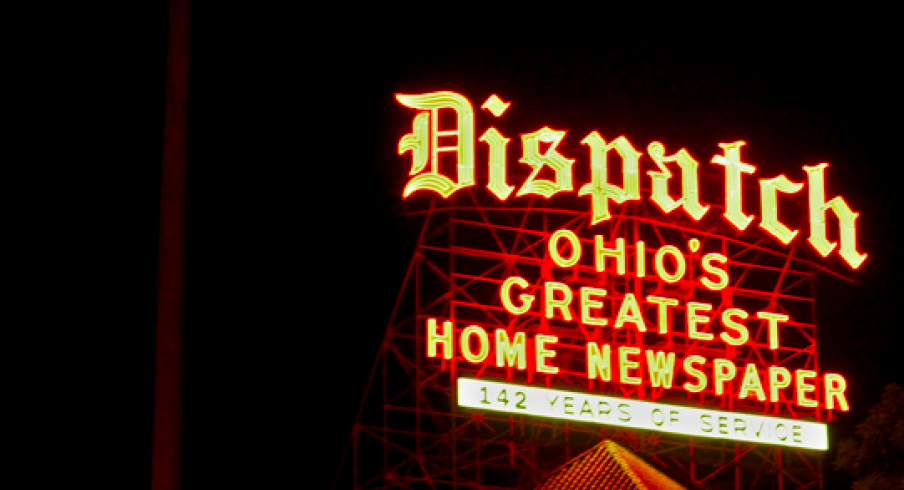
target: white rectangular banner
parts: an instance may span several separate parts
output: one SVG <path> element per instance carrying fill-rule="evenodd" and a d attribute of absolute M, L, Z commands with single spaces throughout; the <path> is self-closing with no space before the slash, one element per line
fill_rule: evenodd
<path fill-rule="evenodd" d="M 827 450 L 827 429 L 825 424 L 782 418 L 642 401 L 466 378 L 458 378 L 458 406 L 528 415 L 674 433 L 697 437 L 707 437 L 821 450 Z"/>

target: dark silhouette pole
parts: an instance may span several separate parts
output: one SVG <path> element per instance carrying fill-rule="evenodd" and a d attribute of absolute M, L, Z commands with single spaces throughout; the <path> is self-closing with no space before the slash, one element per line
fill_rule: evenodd
<path fill-rule="evenodd" d="M 188 105 L 190 0 L 170 0 L 167 46 L 160 220 L 155 372 L 151 483 L 151 490 L 176 490 L 182 488 L 183 355 L 183 340 L 185 273 Z"/>

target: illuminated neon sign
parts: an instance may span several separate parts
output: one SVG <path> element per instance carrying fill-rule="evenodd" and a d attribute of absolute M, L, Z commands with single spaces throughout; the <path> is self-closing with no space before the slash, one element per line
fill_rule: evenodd
<path fill-rule="evenodd" d="M 779 350 L 782 326 L 792 320 L 788 314 L 764 310 L 752 313 L 737 307 L 722 308 L 718 315 L 714 304 L 655 295 L 640 297 L 628 292 L 618 301 L 607 300 L 607 290 L 586 285 L 576 290 L 564 282 L 546 281 L 534 288 L 521 276 L 509 276 L 499 286 L 499 299 L 504 308 L 515 317 L 532 311 L 546 318 L 587 328 L 634 329 L 638 332 L 668 336 L 676 315 L 682 314 L 687 336 L 702 345 L 712 344 L 736 348 L 750 344 L 750 322 L 759 322 L 766 332 L 769 350 Z M 706 357 L 696 354 L 677 359 L 675 352 L 589 342 L 585 344 L 586 378 L 640 385 L 644 378 L 655 388 L 679 388 L 689 393 L 701 392 L 711 386 L 716 395 L 725 394 L 728 386 L 735 386 L 733 395 L 740 399 L 754 398 L 760 401 L 778 402 L 782 399 L 792 399 L 794 405 L 804 408 L 822 407 L 848 411 L 845 378 L 839 374 L 800 369 L 792 371 L 774 364 L 763 369 L 756 362 L 738 366 L 731 359 Z M 541 334 L 529 339 L 524 331 L 511 334 L 501 327 L 490 333 L 476 324 L 457 330 L 452 322 L 429 318 L 426 325 L 427 356 L 452 360 L 457 351 L 468 363 L 479 364 L 492 361 L 498 367 L 554 374 L 559 371 L 555 363 L 557 336 Z M 678 247 L 666 245 L 653 254 L 653 270 L 663 282 L 670 283 L 684 278 L 687 270 L 685 256 Z M 563 269 L 574 266 L 582 252 L 581 242 L 572 232 L 563 229 L 552 234 L 548 243 L 549 254 L 555 264 Z M 620 237 L 613 246 L 597 235 L 594 240 L 596 271 L 606 270 L 606 263 L 615 261 L 617 275 L 628 275 L 626 244 Z M 703 272 L 697 279 L 706 289 L 718 291 L 728 284 L 727 257 L 716 252 L 702 256 Z M 650 323 L 640 312 L 643 306 L 656 309 L 656 323 Z M 564 258 L 559 248 L 560 241 L 568 242 L 571 253 Z M 634 274 L 646 273 L 647 265 L 635 265 Z M 677 374 L 689 381 L 673 387 Z M 665 257 L 670 257 L 671 269 L 665 265 Z M 637 261 L 645 261 L 641 253 Z M 535 361 L 528 366 L 528 357 Z"/>
<path fill-rule="evenodd" d="M 520 135 L 520 163 L 530 168 L 522 182 L 510 182 L 508 149 L 511 139 L 492 126 L 477 137 L 473 107 L 469 99 L 454 92 L 435 92 L 416 95 L 395 95 L 400 104 L 417 110 L 410 132 L 399 139 L 398 154 L 410 153 L 412 161 L 403 199 L 420 192 L 448 199 L 461 190 L 484 182 L 489 193 L 502 202 L 525 196 L 551 197 L 566 194 L 589 198 L 589 225 L 579 229 L 560 225 L 542 233 L 542 272 L 531 275 L 508 271 L 483 280 L 495 288 L 490 307 L 499 313 L 496 326 L 425 315 L 419 341 L 427 356 L 443 365 L 472 366 L 475 378 L 457 377 L 458 403 L 464 407 L 662 431 L 671 433 L 826 450 L 827 440 L 825 424 L 798 420 L 798 412 L 810 414 L 822 409 L 848 411 L 846 379 L 839 374 L 818 372 L 814 362 L 791 366 L 786 360 L 815 347 L 815 335 L 794 333 L 794 312 L 775 301 L 745 303 L 733 299 L 740 283 L 726 249 L 714 249 L 688 234 L 651 240 L 635 231 L 629 240 L 605 229 L 617 214 L 615 206 L 646 198 L 664 215 L 680 212 L 696 224 L 716 207 L 724 209 L 721 218 L 737 232 L 745 232 L 758 218 L 758 227 L 785 247 L 801 233 L 779 219 L 779 211 L 806 188 L 811 247 L 824 258 L 835 250 L 851 268 L 857 269 L 867 257 L 856 250 L 856 214 L 839 195 L 826 201 L 824 176 L 827 163 L 803 167 L 807 182 L 794 182 L 784 175 L 759 180 L 759 215 L 745 213 L 742 192 L 744 179 L 757 171 L 740 157 L 744 141 L 725 143 L 709 163 L 723 169 L 725 202 L 708 204 L 700 198 L 700 164 L 683 148 L 669 155 L 662 143 L 654 141 L 645 149 L 656 168 L 643 173 L 644 156 L 624 135 L 608 140 L 595 130 L 579 140 L 588 150 L 584 155 L 566 155 L 559 149 L 567 131 L 545 127 Z M 701 400 L 695 407 L 552 389 L 556 377 L 588 386 L 648 387 L 659 395 L 667 390 L 673 399 Z M 735 400 L 747 408 L 758 405 L 762 416 L 705 408 L 704 395 L 713 395 L 730 411 Z M 480 107 L 501 118 L 511 104 L 492 94 Z M 839 243 L 829 241 L 826 220 L 829 210 L 837 218 Z M 494 382 L 481 377 L 497 375 L 522 376 L 529 385 Z M 477 172 L 477 143 L 486 144 L 486 172 Z M 608 181 L 613 157 L 620 163 L 620 185 Z M 587 165 L 589 182 L 575 182 L 574 165 Z M 781 405 L 794 414 L 794 419 L 772 417 Z M 455 115 L 453 125 L 442 115 L 440 111 Z M 546 387 L 531 386 L 541 375 Z M 515 251 L 504 259 L 513 262 L 520 258 Z M 596 275 L 593 279 L 580 280 L 580 273 Z M 673 341 L 679 328 L 681 342 Z"/>
<path fill-rule="evenodd" d="M 458 405 L 471 408 L 584 422 L 639 429 L 646 429 L 698 437 L 716 438 L 821 450 L 829 449 L 826 424 L 781 418 L 729 412 L 581 393 L 465 378 L 458 378 Z"/>
<path fill-rule="evenodd" d="M 434 92 L 415 95 L 396 94 L 397 101 L 420 112 L 414 118 L 412 131 L 399 140 L 398 154 L 412 153 L 411 178 L 404 189 L 403 198 L 416 192 L 430 191 L 447 198 L 460 189 L 476 185 L 474 112 L 470 100 L 455 92 Z M 641 199 L 640 182 L 641 178 L 640 161 L 642 155 L 624 135 L 608 141 L 594 130 L 580 141 L 588 147 L 591 180 L 577 189 L 577 197 L 589 197 L 593 225 L 611 219 L 610 202 L 618 204 Z M 664 213 L 669 214 L 680 208 L 688 216 L 698 222 L 711 208 L 701 203 L 698 192 L 698 163 L 684 148 L 669 156 L 661 142 L 651 142 L 646 150 L 658 169 L 647 171 L 652 189 L 649 198 Z M 824 176 L 827 162 L 804 167 L 808 198 L 810 233 L 808 243 L 825 258 L 839 245 L 827 238 L 826 214 L 830 211 L 838 219 L 840 240 L 839 254 L 850 267 L 857 269 L 868 256 L 857 251 L 856 238 L 856 214 L 840 195 L 826 201 Z M 558 193 L 575 193 L 572 170 L 578 158 L 569 158 L 559 152 L 558 147 L 567 132 L 544 127 L 533 132 L 521 134 L 521 162 L 531 167 L 533 172 L 517 189 L 514 196 L 535 195 L 549 198 Z M 744 213 L 742 202 L 742 183 L 744 175 L 754 175 L 756 167 L 742 161 L 741 152 L 744 140 L 720 144 L 723 152 L 712 157 L 711 163 L 724 167 L 725 197 L 723 218 L 740 232 L 747 229 L 756 216 Z M 760 179 L 760 228 L 785 246 L 799 234 L 778 219 L 779 202 L 801 191 L 806 185 L 780 175 L 774 178 Z M 487 189 L 501 201 L 509 200 L 515 187 L 507 182 L 507 145 L 512 140 L 491 126 L 476 140 L 488 146 Z M 481 107 L 501 118 L 510 105 L 493 94 Z M 617 156 L 621 162 L 622 186 L 607 181 L 610 156 Z M 454 154 L 457 168 L 453 177 L 445 175 L 439 169 L 440 154 Z M 681 175 L 681 196 L 676 198 L 668 193 L 668 182 L 673 176 L 670 165 L 677 167 Z M 440 109 L 455 113 L 455 128 L 440 129 Z M 537 177 L 544 168 L 552 169 L 554 176 L 552 180 Z"/>

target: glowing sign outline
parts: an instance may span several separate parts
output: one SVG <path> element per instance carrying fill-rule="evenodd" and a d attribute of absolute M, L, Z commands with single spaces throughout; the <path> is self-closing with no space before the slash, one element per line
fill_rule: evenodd
<path fill-rule="evenodd" d="M 506 182 L 507 144 L 512 140 L 492 127 L 475 140 L 474 112 L 469 98 L 455 92 L 439 91 L 414 95 L 396 94 L 396 99 L 407 107 L 419 110 L 412 122 L 412 131 L 399 140 L 398 151 L 400 155 L 410 151 L 412 155 L 411 178 L 403 190 L 403 199 L 418 190 L 430 190 L 448 199 L 456 190 L 475 185 L 475 148 L 477 140 L 488 144 L 488 189 L 501 201 L 508 200 L 514 187 Z M 580 141 L 589 147 L 591 181 L 581 186 L 576 196 L 591 196 L 591 225 L 612 219 L 608 206 L 609 199 L 619 204 L 640 199 L 640 153 L 623 134 L 607 144 L 597 131 L 593 131 Z M 646 171 L 651 180 L 652 194 L 648 197 L 667 215 L 679 207 L 693 220 L 699 221 L 711 206 L 699 203 L 699 163 L 684 149 L 667 156 L 662 142 L 654 141 L 648 145 L 647 152 L 659 170 Z M 836 249 L 838 242 L 829 242 L 826 233 L 826 213 L 831 210 L 839 222 L 840 244 L 838 254 L 853 269 L 858 269 L 868 255 L 856 250 L 856 219 L 859 213 L 852 210 L 841 196 L 825 201 L 824 171 L 828 163 L 802 167 L 807 176 L 810 234 L 808 242 L 821 256 L 826 257 Z M 539 195 L 548 199 L 558 192 L 574 192 L 572 169 L 577 159 L 568 158 L 557 151 L 567 131 L 544 127 L 533 132 L 521 134 L 522 156 L 519 161 L 532 167 L 533 171 L 515 195 Z M 725 167 L 725 211 L 722 216 L 738 231 L 746 230 L 755 217 L 742 211 L 742 174 L 755 174 L 756 166 L 741 161 L 741 149 L 747 142 L 739 140 L 729 143 L 719 143 L 724 155 L 714 155 L 710 162 Z M 778 220 L 777 193 L 796 194 L 804 186 L 781 175 L 770 179 L 760 179 L 760 229 L 786 246 L 798 235 L 798 230 L 791 230 Z M 607 182 L 607 153 L 614 149 L 621 159 L 623 188 Z M 457 159 L 456 182 L 439 172 L 439 152 L 454 152 Z M 665 163 L 676 163 L 681 170 L 682 197 L 676 200 L 668 194 L 668 181 L 672 176 Z M 499 118 L 512 105 L 493 94 L 480 106 Z M 439 109 L 453 110 L 457 117 L 456 129 L 439 129 Z M 555 170 L 555 181 L 536 178 L 544 166 Z M 441 138 L 457 138 L 454 146 L 439 146 Z M 541 143 L 550 145 L 541 153 Z"/>

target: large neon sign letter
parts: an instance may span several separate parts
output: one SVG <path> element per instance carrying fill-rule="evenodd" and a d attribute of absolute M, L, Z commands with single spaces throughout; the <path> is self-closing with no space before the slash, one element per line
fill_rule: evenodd
<path fill-rule="evenodd" d="M 457 189 L 474 185 L 474 127 L 472 106 L 466 98 L 459 94 L 451 92 L 435 92 L 426 94 L 414 95 L 396 94 L 397 100 L 408 107 L 430 112 L 421 112 L 415 118 L 413 124 L 413 132 L 406 135 L 400 140 L 398 150 L 400 155 L 411 150 L 413 159 L 410 175 L 418 174 L 409 181 L 403 192 L 403 198 L 420 189 L 432 190 L 447 198 Z M 455 152 L 457 159 L 457 183 L 453 181 L 439 172 L 439 152 Z M 455 129 L 447 130 L 439 130 L 439 109 L 450 109 L 455 112 L 457 125 Z M 440 137 L 456 137 L 456 144 L 449 146 L 439 146 Z M 429 159 L 431 167 L 429 171 L 422 173 Z"/>

